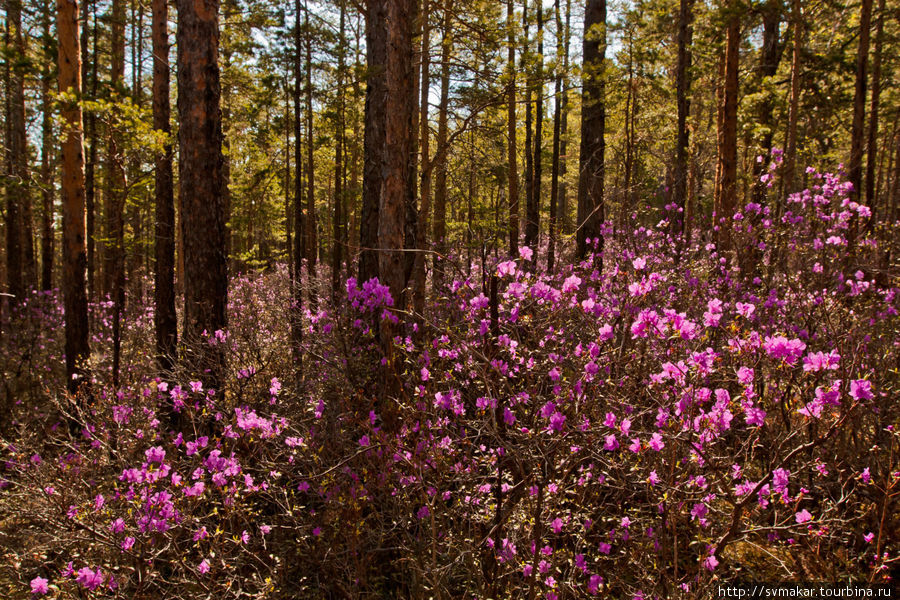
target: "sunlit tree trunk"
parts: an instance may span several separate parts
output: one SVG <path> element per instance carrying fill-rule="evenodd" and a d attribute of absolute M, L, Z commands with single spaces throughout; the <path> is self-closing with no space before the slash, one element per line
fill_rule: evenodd
<path fill-rule="evenodd" d="M 694 0 L 680 0 L 677 36 L 676 93 L 677 120 L 674 173 L 673 200 L 680 212 L 673 217 L 673 233 L 678 236 L 683 233 L 686 222 L 686 205 L 687 195 L 689 134 L 687 123 L 690 113 L 690 98 L 693 24 L 693 12 Z"/>
<path fill-rule="evenodd" d="M 508 78 L 507 87 L 507 128 L 508 141 L 507 145 L 508 163 L 508 228 L 509 254 L 514 257 L 518 254 L 519 220 L 518 191 L 516 118 L 515 35 L 514 6 L 513 0 L 507 0 L 507 20 L 506 24 L 508 36 L 507 47 L 508 52 L 507 69 Z"/>
<path fill-rule="evenodd" d="M 86 282 L 86 239 L 82 109 L 77 99 L 81 93 L 81 72 L 78 22 L 78 6 L 76 0 L 57 0 L 58 75 L 60 92 L 68 94 L 61 111 L 62 123 L 62 182 L 61 191 L 63 226 L 63 285 L 65 320 L 66 386 L 71 393 L 76 393 L 83 384 L 89 382 L 87 371 L 89 351 Z"/>
<path fill-rule="evenodd" d="M 875 219 L 875 212 L 877 208 L 876 187 L 876 168 L 878 152 L 877 144 L 882 70 L 882 50 L 884 38 L 884 23 L 885 1 L 879 0 L 875 35 L 871 95 L 870 116 L 867 145 L 866 186 L 866 193 L 865 197 L 866 203 L 871 209 L 873 214 L 869 222 L 873 223 Z"/>
<path fill-rule="evenodd" d="M 435 157 L 435 193 L 434 204 L 433 237 L 437 254 L 434 259 L 433 285 L 436 290 L 443 284 L 445 272 L 443 260 L 447 252 L 446 227 L 447 173 L 447 151 L 441 151 Z M 438 114 L 437 147 L 443 149 L 447 146 L 448 126 L 448 110 L 450 79 L 450 57 L 453 45 L 451 11 L 447 1 L 443 9 L 441 60 L 440 100 Z M 470 182 L 474 175 L 473 171 L 470 175 Z"/>

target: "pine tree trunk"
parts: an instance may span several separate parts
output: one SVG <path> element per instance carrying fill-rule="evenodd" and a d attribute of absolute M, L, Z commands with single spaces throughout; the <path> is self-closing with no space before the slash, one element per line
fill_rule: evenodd
<path fill-rule="evenodd" d="M 344 213 L 345 193 L 343 186 L 344 174 L 344 82 L 343 77 L 345 69 L 344 55 L 346 43 L 345 31 L 346 23 L 346 12 L 345 3 L 340 1 L 340 20 L 338 56 L 337 85 L 337 112 L 335 158 L 334 187 L 333 242 L 332 267 L 332 302 L 336 305 L 340 292 L 340 279 L 343 253 L 342 242 L 345 219 Z"/>
<path fill-rule="evenodd" d="M 83 134 L 82 129 L 82 110 L 79 102 L 70 99 L 63 103 L 61 114 L 63 125 L 61 198 L 63 222 L 63 285 L 65 320 L 66 385 L 71 393 L 77 393 L 82 384 L 89 384 L 86 363 L 89 353 L 86 283 L 86 243 Z M 78 24 L 78 8 L 76 0 L 57 0 L 58 75 L 60 92 L 65 92 L 76 98 L 81 95 L 81 63 Z"/>
<path fill-rule="evenodd" d="M 413 310 L 416 315 L 424 315 L 426 284 L 426 252 L 428 221 L 431 207 L 432 177 L 433 162 L 430 153 L 429 94 L 431 85 L 430 68 L 430 43 L 429 0 L 422 0 L 423 4 L 421 12 L 422 30 L 420 60 L 421 71 L 419 128 L 421 139 L 419 151 L 421 167 L 420 194 L 420 204 L 416 234 L 413 274 Z"/>
<path fill-rule="evenodd" d="M 306 69 L 305 73 L 306 81 L 305 90 L 306 94 L 307 146 L 307 208 L 306 217 L 307 267 L 310 305 L 314 308 L 318 299 L 316 271 L 318 255 L 317 222 L 315 202 L 314 157 L 314 138 L 312 96 L 312 35 L 310 27 L 310 16 L 308 1 L 304 1 L 305 23 L 304 29 L 306 34 L 305 46 L 306 54 Z"/>
<path fill-rule="evenodd" d="M 7 277 L 9 293 L 13 296 L 12 303 L 19 303 L 24 299 L 26 283 L 23 271 L 25 265 L 24 234 L 24 218 L 27 190 L 27 141 L 25 128 L 24 75 L 20 64 L 11 64 L 10 68 L 10 85 L 8 89 L 8 133 L 9 147 L 6 224 L 7 238 Z M 7 4 L 7 16 L 6 47 L 13 45 L 15 54 L 21 54 L 24 47 L 24 39 L 21 32 L 22 22 L 22 0 L 10 0 Z"/>
<path fill-rule="evenodd" d="M 507 64 L 507 70 L 509 79 L 507 92 L 508 158 L 508 222 L 509 253 L 512 258 L 518 255 L 519 221 L 518 191 L 516 117 L 515 36 L 514 7 L 513 0 L 507 0 L 508 59 Z"/>
<path fill-rule="evenodd" d="M 673 232 L 677 237 L 683 234 L 686 223 L 686 211 L 688 168 L 687 162 L 690 139 L 687 123 L 690 113 L 691 64 L 692 60 L 693 14 L 694 0 L 680 0 L 677 40 L 676 89 L 677 123 L 674 174 L 673 200 L 679 212 L 673 218 Z"/>
<path fill-rule="evenodd" d="M 436 251 L 434 259 L 433 287 L 438 290 L 443 284 L 445 272 L 443 260 L 447 252 L 446 227 L 447 173 L 447 154 L 446 150 L 435 155 L 435 186 L 433 235 Z M 453 43 L 451 27 L 452 14 L 446 1 L 443 10 L 441 62 L 440 100 L 438 118 L 437 145 L 439 149 L 445 148 L 447 144 L 448 128 L 448 111 L 450 76 L 450 59 Z M 470 172 L 470 179 L 474 175 Z"/>
<path fill-rule="evenodd" d="M 385 115 L 387 88 L 385 68 L 387 56 L 387 8 L 385 2 L 368 2 L 367 7 L 366 48 L 368 71 L 365 106 L 363 191 L 360 225 L 359 284 L 379 276 L 378 234 L 379 214 L 381 203 L 383 180 L 382 166 L 385 141 Z"/>
<path fill-rule="evenodd" d="M 206 343 L 203 335 L 211 336 L 226 326 L 227 289 L 227 270 L 222 143 L 218 49 L 219 31 L 218 22 L 219 0 L 177 0 L 178 23 L 176 41 L 178 51 L 179 181 L 179 194 L 182 207 L 182 231 L 184 250 L 184 315 L 183 340 L 195 354 L 189 360 L 193 369 L 199 372 L 206 368 L 211 369 L 210 385 L 218 386 L 224 356 L 219 346 Z"/>
<path fill-rule="evenodd" d="M 718 228 L 717 242 L 720 253 L 729 252 L 732 246 L 731 224 L 736 202 L 737 186 L 737 125 L 738 77 L 740 34 L 740 17 L 735 5 L 731 4 L 729 9 L 732 13 L 729 17 L 726 33 L 726 43 L 722 89 L 722 97 L 718 154 L 718 169 L 717 194 L 715 200 L 715 211 Z"/>
<path fill-rule="evenodd" d="M 859 200 L 862 188 L 862 157 L 864 150 L 865 122 L 865 107 L 867 79 L 872 6 L 872 0 L 862 0 L 860 11 L 859 39 L 857 53 L 855 88 L 853 117 L 851 133 L 851 152 L 848 168 L 849 180 L 853 185 L 852 198 Z M 853 244 L 854 227 L 851 227 L 849 244 Z"/>
<path fill-rule="evenodd" d="M 533 251 L 532 262 L 536 266 L 538 257 L 538 247 L 540 231 L 540 207 L 541 201 L 543 121 L 544 116 L 543 101 L 544 84 L 543 61 L 543 9 L 542 2 L 537 2 L 537 43 L 536 72 L 533 78 L 535 84 L 534 89 L 536 93 L 535 114 L 534 153 L 533 164 L 533 177 L 531 203 L 528 205 L 525 242 Z"/>
<path fill-rule="evenodd" d="M 793 185 L 796 168 L 797 138 L 797 127 L 799 107 L 800 85 L 800 66 L 802 42 L 804 19 L 802 12 L 802 0 L 791 0 L 791 15 L 793 34 L 789 105 L 787 132 L 787 138 L 785 146 L 785 157 L 783 166 L 782 195 L 785 197 L 794 192 Z M 784 202 L 778 202 L 779 211 Z M 780 217 L 780 213 L 775 215 Z"/>
<path fill-rule="evenodd" d="M 385 64 L 386 101 L 384 114 L 385 132 L 384 150 L 382 163 L 384 176 L 380 201 L 378 226 L 379 268 L 382 282 L 388 286 L 396 307 L 404 307 L 407 276 L 403 251 L 406 231 L 408 196 L 411 187 L 409 161 L 414 147 L 413 143 L 415 116 L 413 91 L 414 85 L 412 20 L 415 13 L 414 0 L 388 0 L 386 4 L 387 36 L 387 50 Z"/>
<path fill-rule="evenodd" d="M 764 84 L 766 79 L 774 77 L 778 70 L 784 46 L 780 41 L 780 33 L 782 6 L 781 0 L 770 0 L 763 5 L 763 42 L 760 52 L 759 61 L 756 67 L 756 74 L 760 85 Z M 772 121 L 774 108 L 774 99 L 763 89 L 765 95 L 758 108 L 757 122 L 762 131 L 759 141 L 759 148 L 760 154 L 763 158 L 762 162 L 753 161 L 753 193 L 754 201 L 761 204 L 765 201 L 767 184 L 759 180 L 762 174 L 767 172 L 771 159 L 771 151 L 773 143 L 775 125 Z"/>
<path fill-rule="evenodd" d="M 562 21 L 560 7 L 560 0 L 554 0 L 554 15 L 557 31 L 556 41 L 557 45 L 556 70 L 554 77 L 554 96 L 555 100 L 552 141 L 551 186 L 548 220 L 548 244 L 547 267 L 548 272 L 552 273 L 554 269 L 558 221 L 557 217 L 559 194 L 561 117 L 562 105 L 562 70 L 564 46 Z"/>
<path fill-rule="evenodd" d="M 877 145 L 882 68 L 882 50 L 884 34 L 884 23 L 885 1 L 879 0 L 874 49 L 871 96 L 870 118 L 867 145 L 866 185 L 866 203 L 872 211 L 872 216 L 868 223 L 874 223 L 877 205 L 876 190 L 876 169 L 878 150 Z"/>
<path fill-rule="evenodd" d="M 601 228 L 605 217 L 604 194 L 605 150 L 605 81 L 604 66 L 606 47 L 606 0 L 586 0 L 583 48 L 583 73 L 580 164 L 579 178 L 576 258 L 584 259 L 595 243 L 599 257 L 603 247 Z M 602 257 L 598 264 L 602 266 Z"/>
<path fill-rule="evenodd" d="M 53 111 L 51 93 L 52 69 L 48 63 L 42 66 L 41 91 L 42 119 L 41 174 L 42 198 L 41 266 L 41 290 L 53 289 L 54 238 L 53 215 L 54 181 L 53 172 L 55 160 L 54 153 Z M 43 41 L 50 44 L 51 36 L 52 3 L 48 1 L 44 5 L 43 26 Z"/>
<path fill-rule="evenodd" d="M 172 143 L 168 141 L 156 159 L 155 170 L 155 258 L 154 287 L 156 346 L 158 364 L 161 370 L 167 371 L 173 368 L 177 342 L 177 321 L 175 303 L 175 216 L 172 163 L 173 159 Z M 168 9 L 167 0 L 152 0 L 153 89 L 153 128 L 171 136 L 170 81 L 168 23 Z"/>

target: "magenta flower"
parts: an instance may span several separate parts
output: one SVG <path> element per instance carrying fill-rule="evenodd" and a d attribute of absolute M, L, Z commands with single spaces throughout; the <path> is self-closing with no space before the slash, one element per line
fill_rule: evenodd
<path fill-rule="evenodd" d="M 798 524 L 802 524 L 812 520 L 812 516 L 807 509 L 803 509 L 795 514 L 795 519 Z"/>
<path fill-rule="evenodd" d="M 37 595 L 43 595 L 49 592 L 48 580 L 39 576 L 31 580 L 30 584 L 31 588 L 31 593 Z"/>
<path fill-rule="evenodd" d="M 201 574 L 205 574 L 209 572 L 210 568 L 210 565 L 207 559 L 203 559 L 198 565 L 198 569 Z"/>
<path fill-rule="evenodd" d="M 102 572 L 99 568 L 95 571 L 93 571 L 88 567 L 82 567 L 77 573 L 76 582 L 80 584 L 85 588 L 91 591 L 96 589 L 103 584 L 103 580 L 104 578 Z"/>

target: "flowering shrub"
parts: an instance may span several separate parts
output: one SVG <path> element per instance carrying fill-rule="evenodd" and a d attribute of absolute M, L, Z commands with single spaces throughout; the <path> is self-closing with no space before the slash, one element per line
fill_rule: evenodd
<path fill-rule="evenodd" d="M 791 197 L 782 214 L 750 203 L 735 216 L 737 246 L 756 248 L 757 263 L 746 265 L 700 240 L 676 256 L 666 221 L 606 241 L 601 272 L 596 255 L 556 273 L 534 271 L 527 251 L 451 281 L 425 313 L 402 320 L 389 290 L 377 282 L 346 281 L 346 303 L 304 311 L 301 376 L 292 361 L 285 272 L 232 282 L 229 331 L 213 333 L 209 342 L 226 345 L 229 361 L 224 389 L 210 389 L 191 373 L 154 374 L 151 366 L 130 369 L 127 382 L 114 391 L 98 372 L 91 401 L 68 403 L 57 375 L 42 388 L 20 376 L 14 390 L 32 390 L 17 404 L 4 440 L 1 509 L 9 597 L 319 597 L 352 595 L 455 598 L 698 597 L 720 582 L 780 579 L 886 581 L 897 574 L 900 532 L 894 519 L 900 496 L 898 290 L 880 262 L 886 240 L 870 234 L 848 244 L 853 216 L 866 219 L 866 208 L 848 201 L 848 187 L 836 176 L 811 172 L 812 187 Z M 55 365 L 60 356 L 58 299 L 50 296 L 38 316 L 19 315 L 15 322 L 37 366 Z M 125 342 L 137 357 L 151 355 L 147 322 L 134 317 Z M 19 343 L 3 350 L 5 373 L 27 347 Z M 386 320 L 397 334 L 387 355 L 378 331 Z M 399 375 L 401 386 L 385 398 L 384 369 Z"/>

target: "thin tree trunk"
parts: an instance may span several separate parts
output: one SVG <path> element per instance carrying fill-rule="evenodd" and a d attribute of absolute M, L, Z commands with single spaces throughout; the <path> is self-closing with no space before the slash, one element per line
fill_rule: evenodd
<path fill-rule="evenodd" d="M 305 241 L 306 235 L 303 210 L 304 189 L 302 175 L 304 160 L 301 109 L 302 60 L 301 15 L 301 0 L 294 0 L 295 15 L 294 28 L 294 61 L 293 68 L 294 84 L 292 92 L 294 115 L 294 157 L 295 169 L 293 206 L 294 236 L 290 317 L 292 343 L 291 347 L 295 366 L 295 374 L 298 382 L 302 374 L 302 317 L 303 309 L 302 270 L 305 253 Z"/>
<path fill-rule="evenodd" d="M 569 88 L 570 84 L 569 75 L 569 59 L 571 31 L 571 0 L 566 0 L 564 36 L 563 64 L 561 121 L 560 142 L 560 183 L 558 213 L 557 218 L 562 232 L 568 234 L 572 232 L 572 225 L 569 216 L 568 187 L 568 141 Z"/>
<path fill-rule="evenodd" d="M 686 222 L 686 211 L 688 168 L 688 152 L 690 141 L 687 123 L 690 113 L 690 98 L 693 24 L 693 12 L 694 0 L 680 0 L 677 40 L 676 91 L 677 122 L 674 173 L 673 199 L 678 211 L 673 218 L 673 233 L 677 236 L 683 235 Z"/>
<path fill-rule="evenodd" d="M 508 211 L 509 217 L 508 221 L 509 253 L 514 258 L 518 253 L 519 221 L 518 191 L 516 115 L 515 38 L 514 5 L 513 0 L 507 0 L 507 15 L 508 53 L 507 69 L 508 73 L 507 107 L 508 143 L 507 147 L 508 155 Z"/>
<path fill-rule="evenodd" d="M 344 94 L 345 49 L 346 45 L 345 29 L 346 23 L 346 10 L 345 3 L 340 1 L 340 24 L 338 45 L 337 100 L 338 105 L 337 109 L 334 187 L 333 242 L 332 267 L 332 303 L 337 304 L 340 291 L 340 279 L 342 259 L 342 246 L 343 230 L 345 218 L 344 213 L 345 194 L 343 186 L 344 172 L 344 113 L 345 109 Z"/>
<path fill-rule="evenodd" d="M 89 112 L 84 117 L 87 142 L 89 146 L 89 150 L 85 167 L 85 198 L 87 214 L 87 267 L 88 297 L 94 300 L 96 292 L 96 262 L 95 223 L 96 219 L 95 198 L 95 166 L 97 162 L 97 150 L 96 117 L 93 112 Z M 97 83 L 98 77 L 97 52 L 98 26 L 96 16 L 96 3 L 90 3 L 93 8 L 89 19 L 88 2 L 82 2 L 82 32 L 81 46 L 83 62 L 82 67 L 82 73 L 83 91 L 87 88 L 90 80 L 90 90 L 87 95 L 89 99 L 94 100 L 97 96 Z M 87 62 L 88 46 L 88 35 L 91 31 L 92 46 L 90 63 Z"/>
<path fill-rule="evenodd" d="M 431 202 L 432 182 L 432 169 L 433 165 L 430 150 L 429 95 L 431 85 L 430 70 L 430 39 L 429 0 L 422 0 L 421 20 L 422 24 L 421 49 L 420 121 L 419 126 L 421 140 L 419 149 L 421 168 L 420 195 L 420 205 L 416 235 L 413 275 L 413 310 L 416 315 L 424 314 L 426 286 L 426 251 L 428 223 Z"/>
<path fill-rule="evenodd" d="M 24 75 L 20 60 L 16 60 L 10 67 L 10 81 L 8 105 L 8 115 L 9 147 L 6 224 L 7 238 L 7 276 L 9 293 L 13 296 L 12 302 L 18 303 L 23 300 L 27 282 L 23 270 L 25 266 L 24 233 L 24 222 L 28 175 L 27 170 L 27 141 L 25 127 Z M 12 41 L 16 55 L 24 55 L 24 39 L 21 32 L 22 22 L 22 0 L 9 0 L 7 4 L 7 18 L 6 45 L 8 49 Z"/>
<path fill-rule="evenodd" d="M 769 0 L 762 6 L 763 16 L 763 41 L 756 70 L 757 77 L 761 86 L 767 78 L 773 78 L 777 73 L 784 47 L 780 40 L 780 30 L 782 15 L 782 0 Z M 761 162 L 753 161 L 753 196 L 755 202 L 764 203 L 766 195 L 767 184 L 760 180 L 763 173 L 767 171 L 770 163 L 775 127 L 772 121 L 774 108 L 774 99 L 766 94 L 758 106 L 757 122 L 763 132 L 759 140 L 760 152 L 763 158 Z"/>
<path fill-rule="evenodd" d="M 796 167 L 797 139 L 797 126 L 799 107 L 800 85 L 800 66 L 803 30 L 804 18 L 802 12 L 802 0 L 791 0 L 791 16 L 793 31 L 789 108 L 787 134 L 782 183 L 783 197 L 793 193 L 793 183 Z M 782 206 L 785 202 L 779 202 L 778 207 Z"/>
<path fill-rule="evenodd" d="M 872 0 L 862 0 L 860 11 L 859 39 L 857 53 L 854 106 L 851 136 L 851 152 L 848 169 L 849 179 L 853 185 L 852 198 L 859 200 L 861 193 L 862 187 L 862 157 L 864 150 L 865 122 L 865 107 L 867 79 L 872 6 Z M 855 228 L 851 227 L 851 237 Z M 851 238 L 850 245 L 854 244 Z"/>
<path fill-rule="evenodd" d="M 601 229 L 605 217 L 604 194 L 605 150 L 605 80 L 604 67 L 606 47 L 606 0 L 586 0 L 583 48 L 583 73 L 580 163 L 578 205 L 578 220 L 576 258 L 583 259 L 594 246 L 599 256 L 598 265 L 602 266 L 603 239 Z"/>
<path fill-rule="evenodd" d="M 177 344 L 177 321 L 175 303 L 175 217 L 172 164 L 173 150 L 171 141 L 167 140 L 162 152 L 156 157 L 155 172 L 155 197 L 156 209 L 155 232 L 155 260 L 154 283 L 156 346 L 158 364 L 161 370 L 168 371 L 173 367 Z M 168 25 L 168 0 L 152 0 L 153 89 L 153 119 L 154 129 L 163 132 L 167 137 L 171 135 L 170 82 Z"/>
<path fill-rule="evenodd" d="M 86 243 L 84 177 L 84 151 L 82 141 L 82 110 L 79 102 L 70 100 L 63 104 L 61 112 L 63 123 L 62 168 L 62 182 L 61 193 L 63 220 L 63 283 L 65 322 L 66 387 L 73 394 L 90 381 L 86 363 L 89 353 L 86 283 Z M 76 0 L 57 0 L 58 75 L 60 92 L 66 92 L 76 99 L 81 93 L 81 63 L 78 24 L 78 6 Z"/>
<path fill-rule="evenodd" d="M 219 0 L 177 0 L 178 23 L 176 41 L 178 50 L 179 194 L 183 210 L 181 224 L 184 248 L 184 317 L 183 340 L 195 354 L 190 356 L 190 366 L 202 374 L 206 368 L 211 369 L 210 377 L 203 377 L 214 387 L 219 386 L 225 354 L 219 345 L 206 343 L 203 335 L 211 336 L 226 326 L 227 289 L 227 269 L 222 141 L 218 52 L 219 29 L 218 24 Z"/>
<path fill-rule="evenodd" d="M 306 44 L 306 69 L 305 73 L 306 81 L 305 91 L 306 95 L 307 145 L 307 209 L 306 218 L 307 266 L 309 290 L 309 300 L 311 307 L 315 308 L 317 301 L 317 279 L 315 275 L 318 255 L 317 226 L 315 199 L 314 162 L 314 138 L 312 96 L 313 91 L 311 74 L 312 70 L 312 33 L 310 27 L 310 14 L 307 0 L 304 1 Z"/>
<path fill-rule="evenodd" d="M 50 65 L 46 64 L 42 66 L 41 92 L 42 118 L 41 178 L 42 190 L 41 277 L 41 290 L 51 290 L 53 285 L 54 241 L 53 214 L 54 181 L 53 172 L 55 160 L 54 152 L 53 114 L 51 92 L 51 84 L 52 74 Z M 43 40 L 45 44 L 50 43 L 51 39 L 51 17 L 52 5 L 48 0 L 44 5 L 43 26 Z"/>
<path fill-rule="evenodd" d="M 884 23 L 885 1 L 879 0 L 874 47 L 870 116 L 867 147 L 866 188 L 866 203 L 872 211 L 872 216 L 868 223 L 874 223 L 877 205 L 876 190 L 877 139 L 878 135 L 880 98 L 882 70 L 882 50 L 884 34 Z"/>
<path fill-rule="evenodd" d="M 528 6 L 529 0 L 523 0 L 522 24 L 524 35 L 524 40 L 522 52 L 520 59 L 520 69 L 525 75 L 525 145 L 524 149 L 525 155 L 524 175 L 525 181 L 525 218 L 523 226 L 524 234 L 524 246 L 533 247 L 530 235 L 532 233 L 530 220 L 534 199 L 534 165 L 533 142 L 533 107 L 532 96 L 534 84 L 534 74 L 531 62 L 532 58 L 530 32 L 530 23 L 528 19 Z"/>
<path fill-rule="evenodd" d="M 554 269 L 556 240 L 557 236 L 557 219 L 559 188 L 560 154 L 560 142 L 562 99 L 562 68 L 564 47 L 563 40 L 563 31 L 560 7 L 560 0 L 554 0 L 554 16 L 557 30 L 556 43 L 557 56 L 556 69 L 554 77 L 554 95 L 555 101 L 553 127 L 551 175 L 551 187 L 548 220 L 548 244 L 547 267 L 548 272 L 552 273 Z"/>
<path fill-rule="evenodd" d="M 436 254 L 434 259 L 433 287 L 438 290 L 443 284 L 445 272 L 443 260 L 447 252 L 446 227 L 447 173 L 447 151 L 441 151 L 435 157 L 435 189 L 433 231 L 433 240 L 436 246 Z M 451 27 L 451 14 L 449 2 L 445 2 L 443 13 L 442 33 L 440 98 L 438 118 L 437 145 L 440 150 L 447 146 L 448 126 L 448 111 L 450 76 L 450 59 L 453 43 Z M 475 75 L 477 81 L 478 71 L 476 64 Z M 470 180 L 474 174 L 470 172 Z"/>
<path fill-rule="evenodd" d="M 532 263 L 536 266 L 538 257 L 538 247 L 540 231 L 540 206 L 541 202 L 543 121 L 544 115 L 543 99 L 544 91 L 543 52 L 543 9 L 542 2 L 538 1 L 537 6 L 537 57 L 536 72 L 532 80 L 536 83 L 535 126 L 532 193 L 531 202 L 528 208 L 528 215 L 526 227 L 526 244 L 533 249 Z"/>

